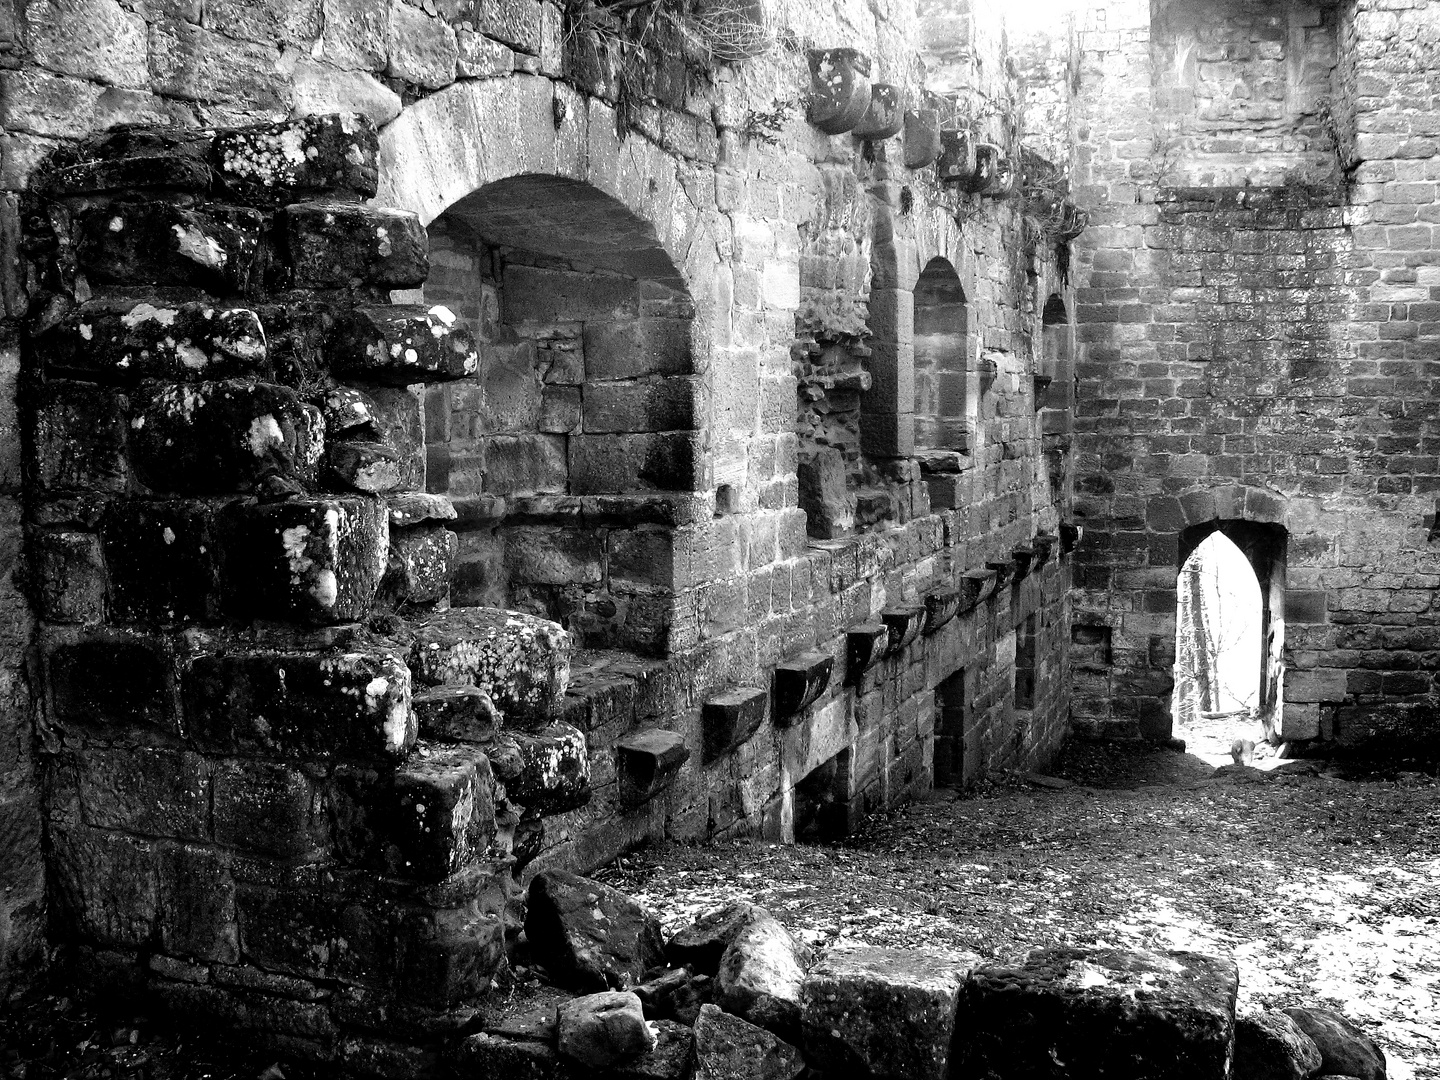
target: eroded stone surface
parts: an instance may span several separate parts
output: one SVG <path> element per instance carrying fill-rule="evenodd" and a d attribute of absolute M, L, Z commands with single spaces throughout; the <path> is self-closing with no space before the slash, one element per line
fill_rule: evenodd
<path fill-rule="evenodd" d="M 606 885 L 563 871 L 543 871 L 531 881 L 525 927 L 536 958 L 556 980 L 577 990 L 634 987 L 642 982 L 645 971 L 663 962 L 664 953 L 658 920 L 628 896 Z M 633 1004 L 637 1017 L 642 1011 L 638 997 Z"/>
<path fill-rule="evenodd" d="M 506 716 L 518 721 L 543 721 L 555 713 L 568 685 L 571 636 L 555 623 L 519 613 L 486 608 L 458 608 L 425 621 L 416 628 L 411 662 L 419 680 L 429 685 L 458 682 L 474 685 L 487 693 Z"/>

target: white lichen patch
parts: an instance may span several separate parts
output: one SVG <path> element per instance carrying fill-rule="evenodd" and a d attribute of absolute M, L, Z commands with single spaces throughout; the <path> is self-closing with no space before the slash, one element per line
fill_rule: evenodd
<path fill-rule="evenodd" d="M 317 604 L 323 608 L 329 608 L 334 607 L 338 599 L 339 585 L 335 572 L 327 567 L 315 573 L 309 590 L 310 594 Z"/>
<path fill-rule="evenodd" d="M 442 305 L 436 305 L 429 309 L 428 314 L 432 319 L 438 320 L 444 327 L 452 327 L 456 321 L 456 317 L 450 309 Z"/>
<path fill-rule="evenodd" d="M 221 270 L 228 261 L 228 255 L 215 240 L 196 228 L 188 228 L 176 223 L 171 229 L 176 234 L 178 252 L 194 262 L 213 270 Z"/>
<path fill-rule="evenodd" d="M 284 433 L 275 417 L 268 413 L 255 417 L 251 422 L 246 437 L 248 447 L 253 455 L 260 457 L 272 449 L 284 447 L 285 442 Z"/>
<path fill-rule="evenodd" d="M 202 370 L 209 364 L 209 356 L 205 351 L 193 345 L 187 338 L 176 345 L 175 351 L 182 365 L 191 370 Z"/>
<path fill-rule="evenodd" d="M 148 322 L 155 322 L 162 326 L 168 327 L 173 324 L 178 314 L 178 309 L 169 307 L 159 307 L 142 301 L 120 318 L 123 326 L 133 329 Z"/>
<path fill-rule="evenodd" d="M 79 334 L 83 341 L 90 342 L 93 338 L 93 330 L 90 325 L 81 323 L 78 328 Z"/>

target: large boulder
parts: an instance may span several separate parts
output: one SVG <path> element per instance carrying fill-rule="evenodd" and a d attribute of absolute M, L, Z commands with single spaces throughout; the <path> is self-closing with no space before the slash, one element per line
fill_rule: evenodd
<path fill-rule="evenodd" d="M 1306 1080 L 1322 1068 L 1322 1057 L 1314 1041 L 1288 1016 L 1282 1013 L 1272 1012 L 1237 1018 L 1232 1080 Z"/>
<path fill-rule="evenodd" d="M 1054 1080 L 1067 1077 L 1104 1077 L 1108 1080 L 1229 1080 L 1238 974 L 1234 963 L 1190 952 L 1155 953 L 1107 949 L 1046 948 L 1035 951 L 1019 966 L 986 966 L 973 971 L 962 992 L 957 1022 L 963 1037 L 955 1074 L 1004 1076 L 1007 1080 Z"/>
<path fill-rule="evenodd" d="M 722 956 L 738 934 L 756 919 L 767 915 L 765 909 L 745 901 L 734 901 L 706 913 L 690 926 L 682 929 L 672 936 L 666 944 L 666 956 L 672 964 L 688 966 L 697 973 L 714 976 L 718 971 Z"/>
<path fill-rule="evenodd" d="M 694 1080 L 792 1080 L 804 1070 L 805 1063 L 797 1049 L 764 1029 L 723 1011 L 715 1005 L 707 1004 L 701 1007 L 695 1027 L 695 1065 Z"/>
<path fill-rule="evenodd" d="M 1320 1070 L 1325 1073 L 1355 1077 L 1359 1080 L 1384 1080 L 1387 1071 L 1384 1054 L 1375 1042 L 1342 1014 L 1332 1009 L 1317 1007 L 1293 1007 L 1282 1010 L 1316 1045 L 1322 1060 Z"/>
<path fill-rule="evenodd" d="M 658 1041 L 657 1033 L 644 1018 L 639 998 L 633 993 L 621 991 L 606 991 L 573 999 L 560 1005 L 557 1013 L 558 1049 L 562 1057 L 588 1068 L 605 1069 L 654 1050 Z"/>
<path fill-rule="evenodd" d="M 948 1076 L 959 995 L 969 973 L 980 961 L 974 954 L 936 950 L 911 950 L 860 946 L 838 948 L 826 954 L 804 979 L 801 997 L 803 1040 L 807 1058 L 818 1067 L 842 1076 L 913 1080 L 944 1080 Z"/>
<path fill-rule="evenodd" d="M 659 921 L 627 895 L 606 885 L 568 872 L 555 870 L 538 873 L 530 884 L 525 929 L 532 955 L 559 984 L 580 991 L 627 989 L 643 982 L 646 971 L 665 962 Z"/>
<path fill-rule="evenodd" d="M 811 958 L 807 949 L 797 941 L 764 909 L 757 909 L 759 913 L 736 934 L 722 956 L 716 978 L 717 1000 L 723 1008 L 792 1042 L 797 1042 L 800 1022 L 800 993 L 805 970 Z"/>

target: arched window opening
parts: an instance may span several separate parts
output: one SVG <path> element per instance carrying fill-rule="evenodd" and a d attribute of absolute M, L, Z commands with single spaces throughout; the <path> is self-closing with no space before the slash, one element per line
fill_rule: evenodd
<path fill-rule="evenodd" d="M 1182 550 L 1190 549 L 1178 574 L 1174 700 L 1175 734 L 1187 741 L 1187 750 L 1216 765 L 1269 759 L 1278 698 L 1283 627 L 1278 617 L 1284 577 L 1284 531 L 1281 527 L 1235 522 L 1197 527 L 1182 537 Z"/>
<path fill-rule="evenodd" d="M 918 448 L 964 451 L 969 448 L 969 426 L 967 422 L 967 377 L 968 310 L 966 295 L 954 267 L 944 258 L 931 259 L 914 286 L 915 441 Z"/>
<path fill-rule="evenodd" d="M 693 307 L 684 282 L 648 224 L 595 187 L 555 176 L 521 175 L 487 185 L 451 206 L 430 225 L 431 271 L 423 301 L 448 308 L 474 330 L 480 343 L 480 369 L 474 377 L 429 389 L 424 411 L 428 490 L 452 496 L 461 512 L 459 563 L 454 584 L 455 602 L 523 609 L 561 622 L 589 646 L 627 648 L 651 654 L 665 653 L 673 598 L 669 528 L 643 508 L 700 483 L 698 386 L 692 358 Z"/>

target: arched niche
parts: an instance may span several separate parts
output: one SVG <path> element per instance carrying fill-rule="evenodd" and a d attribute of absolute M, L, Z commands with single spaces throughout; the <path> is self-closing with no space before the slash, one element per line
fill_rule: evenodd
<path fill-rule="evenodd" d="M 967 368 L 969 317 L 967 298 L 956 270 L 948 260 L 938 257 L 931 259 L 917 278 L 914 290 L 914 330 L 915 440 L 919 448 L 965 450 L 969 446 Z"/>
<path fill-rule="evenodd" d="M 1040 375 L 1050 380 L 1039 403 L 1041 408 L 1048 412 L 1043 419 L 1045 433 L 1059 433 L 1069 430 L 1069 414 L 1073 407 L 1074 387 L 1074 329 L 1062 297 L 1052 293 L 1047 299 L 1042 311 L 1041 340 L 1042 349 Z"/>
<path fill-rule="evenodd" d="M 460 509 L 461 549 L 454 587 L 457 602 L 526 610 L 562 622 L 587 646 L 665 653 L 674 597 L 672 532 L 665 506 L 705 483 L 700 433 L 704 395 L 693 352 L 695 310 L 684 279 L 651 227 L 618 200 L 580 180 L 545 174 L 519 174 L 488 183 L 450 205 L 429 224 L 432 269 L 422 300 L 449 308 L 478 335 L 480 362 L 476 376 L 429 389 L 425 405 L 428 489 L 452 497 Z"/>

